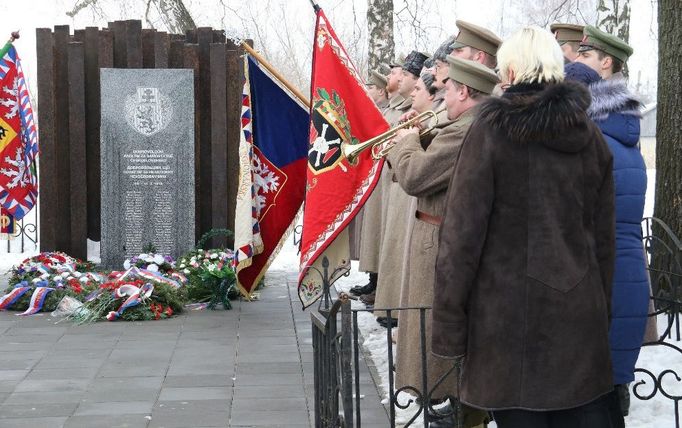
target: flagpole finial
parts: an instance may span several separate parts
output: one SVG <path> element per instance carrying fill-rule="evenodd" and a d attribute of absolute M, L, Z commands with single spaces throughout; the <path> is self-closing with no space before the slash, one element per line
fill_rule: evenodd
<path fill-rule="evenodd" d="M 314 9 L 316 13 L 320 11 L 321 8 L 320 7 L 316 2 L 315 0 L 310 0 L 310 2 Z"/>

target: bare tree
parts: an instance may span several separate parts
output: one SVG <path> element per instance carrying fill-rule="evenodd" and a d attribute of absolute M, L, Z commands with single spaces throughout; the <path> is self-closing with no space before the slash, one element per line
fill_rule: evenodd
<path fill-rule="evenodd" d="M 542 28 L 546 28 L 556 22 L 583 24 L 595 22 L 596 18 L 596 0 L 548 0 L 540 2 L 533 0 L 501 0 L 500 26 L 499 33 L 503 37 L 519 28 L 529 25 L 536 25 Z"/>
<path fill-rule="evenodd" d="M 682 237 L 682 161 L 682 129 L 679 125 L 679 121 L 682 116 L 682 77 L 679 71 L 682 66 L 682 51 L 678 48 L 682 42 L 682 10 L 678 0 L 658 0 L 659 51 L 658 74 L 658 98 L 656 144 L 656 191 L 654 215 L 667 223 L 678 237 Z"/>
<path fill-rule="evenodd" d="M 117 2 L 122 8 L 133 7 L 137 3 L 143 3 L 145 8 L 145 22 L 152 28 L 158 27 L 157 20 L 159 20 L 166 31 L 173 33 L 184 33 L 188 30 L 195 29 L 196 25 L 189 11 L 182 0 L 128 0 Z M 111 3 L 106 0 L 78 0 L 72 9 L 66 13 L 69 17 L 73 18 L 83 11 L 89 9 L 96 13 L 101 17 L 105 17 L 100 7 L 102 3 Z"/>
<path fill-rule="evenodd" d="M 631 15 L 630 0 L 599 0 L 597 22 L 597 26 L 607 32 L 614 35 L 629 44 L 630 28 L 630 17 Z M 627 64 L 625 64 L 623 70 L 623 74 L 627 76 L 628 73 Z"/>
<path fill-rule="evenodd" d="M 394 58 L 395 50 L 395 45 L 393 33 L 393 0 L 368 0 L 367 16 L 368 46 L 368 64 L 370 70 L 376 70 L 383 67 L 387 68 L 390 63 Z"/>

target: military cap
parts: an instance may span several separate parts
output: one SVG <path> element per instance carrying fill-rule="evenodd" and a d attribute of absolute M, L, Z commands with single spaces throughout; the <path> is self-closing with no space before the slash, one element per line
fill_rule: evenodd
<path fill-rule="evenodd" d="M 487 67 L 477 62 L 463 59 L 448 55 L 446 61 L 450 64 L 448 77 L 453 80 L 486 94 L 491 94 L 499 79 L 495 73 Z"/>
<path fill-rule="evenodd" d="M 578 51 L 581 52 L 587 51 L 595 49 L 600 50 L 607 54 L 612 56 L 623 62 L 626 62 L 633 52 L 633 48 L 620 39 L 593 26 L 587 25 L 584 29 L 583 37 Z"/>
<path fill-rule="evenodd" d="M 582 41 L 583 35 L 584 26 L 580 25 L 573 24 L 559 23 L 555 23 L 550 26 L 550 31 L 554 34 L 557 41 L 561 44 L 565 42 L 578 42 Z"/>
<path fill-rule="evenodd" d="M 462 20 L 457 20 L 456 25 L 460 31 L 450 48 L 452 50 L 468 46 L 482 51 L 495 57 L 502 40 L 491 31 L 482 27 L 476 25 Z"/>
<path fill-rule="evenodd" d="M 369 85 L 373 85 L 380 89 L 385 89 L 387 86 L 388 81 L 387 77 L 375 70 L 372 70 L 369 76 L 369 78 L 367 84 Z"/>
<path fill-rule="evenodd" d="M 401 54 L 401 55 L 393 60 L 389 65 L 390 68 L 401 67 L 402 67 L 405 61 L 405 56 Z"/>
<path fill-rule="evenodd" d="M 404 70 L 412 74 L 416 77 L 420 76 L 424 63 L 428 57 L 427 55 L 421 52 L 414 50 L 408 54 L 402 66 L 403 70 Z"/>
<path fill-rule="evenodd" d="M 438 60 L 446 63 L 446 58 L 448 54 L 452 51 L 451 45 L 455 42 L 455 36 L 450 36 L 441 44 L 435 52 L 433 56 L 434 60 Z"/>

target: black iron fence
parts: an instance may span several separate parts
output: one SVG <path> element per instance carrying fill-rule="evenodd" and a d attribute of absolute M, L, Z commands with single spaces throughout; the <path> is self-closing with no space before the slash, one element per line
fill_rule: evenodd
<path fill-rule="evenodd" d="M 657 340 L 644 343 L 642 348 L 664 348 L 679 355 L 678 361 L 682 361 L 682 348 L 678 345 L 681 339 L 680 324 L 680 311 L 682 307 L 681 291 L 682 281 L 682 243 L 666 224 L 659 219 L 651 217 L 643 220 L 642 229 L 644 247 L 652 291 L 652 310 L 648 316 L 666 321 L 665 327 Z M 673 402 L 673 420 L 676 428 L 680 428 L 680 403 L 682 395 L 672 392 L 671 389 L 682 390 L 682 379 L 674 368 L 665 368 L 659 371 L 644 367 L 636 367 L 635 372 L 637 378 L 632 387 L 632 393 L 637 399 L 647 401 L 653 399 L 659 395 Z M 677 388 L 671 387 L 677 383 Z"/>
<path fill-rule="evenodd" d="M 36 206 L 23 218 L 15 223 L 14 231 L 7 239 L 0 252 L 10 253 L 14 252 L 15 253 L 36 250 L 38 245 L 38 208 Z"/>

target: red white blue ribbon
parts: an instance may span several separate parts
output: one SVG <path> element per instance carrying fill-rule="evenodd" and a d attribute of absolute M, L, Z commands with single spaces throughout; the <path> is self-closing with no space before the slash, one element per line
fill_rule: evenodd
<path fill-rule="evenodd" d="M 131 278 L 141 278 L 169 285 L 175 288 L 178 288 L 182 286 L 182 278 L 186 283 L 186 278 L 179 274 L 178 281 L 168 278 L 157 272 L 152 271 L 136 267 L 131 267 L 116 279 L 120 281 L 127 280 Z"/>
<path fill-rule="evenodd" d="M 11 292 L 7 294 L 0 298 L 0 310 L 4 310 L 10 307 L 26 293 L 31 287 L 24 286 L 20 283 L 15 286 L 15 287 Z"/>
<path fill-rule="evenodd" d="M 32 295 L 28 308 L 25 312 L 16 315 L 22 316 L 31 315 L 40 312 L 41 308 L 42 309 L 45 299 L 49 293 L 56 289 L 49 287 L 36 287 Z"/>
<path fill-rule="evenodd" d="M 154 288 L 152 284 L 148 283 L 139 288 L 133 285 L 126 284 L 118 288 L 115 292 L 115 297 L 120 298 L 127 296 L 129 296 L 116 311 L 112 311 L 106 316 L 107 320 L 112 321 L 118 319 L 125 310 L 129 308 L 137 305 L 150 296 Z"/>

